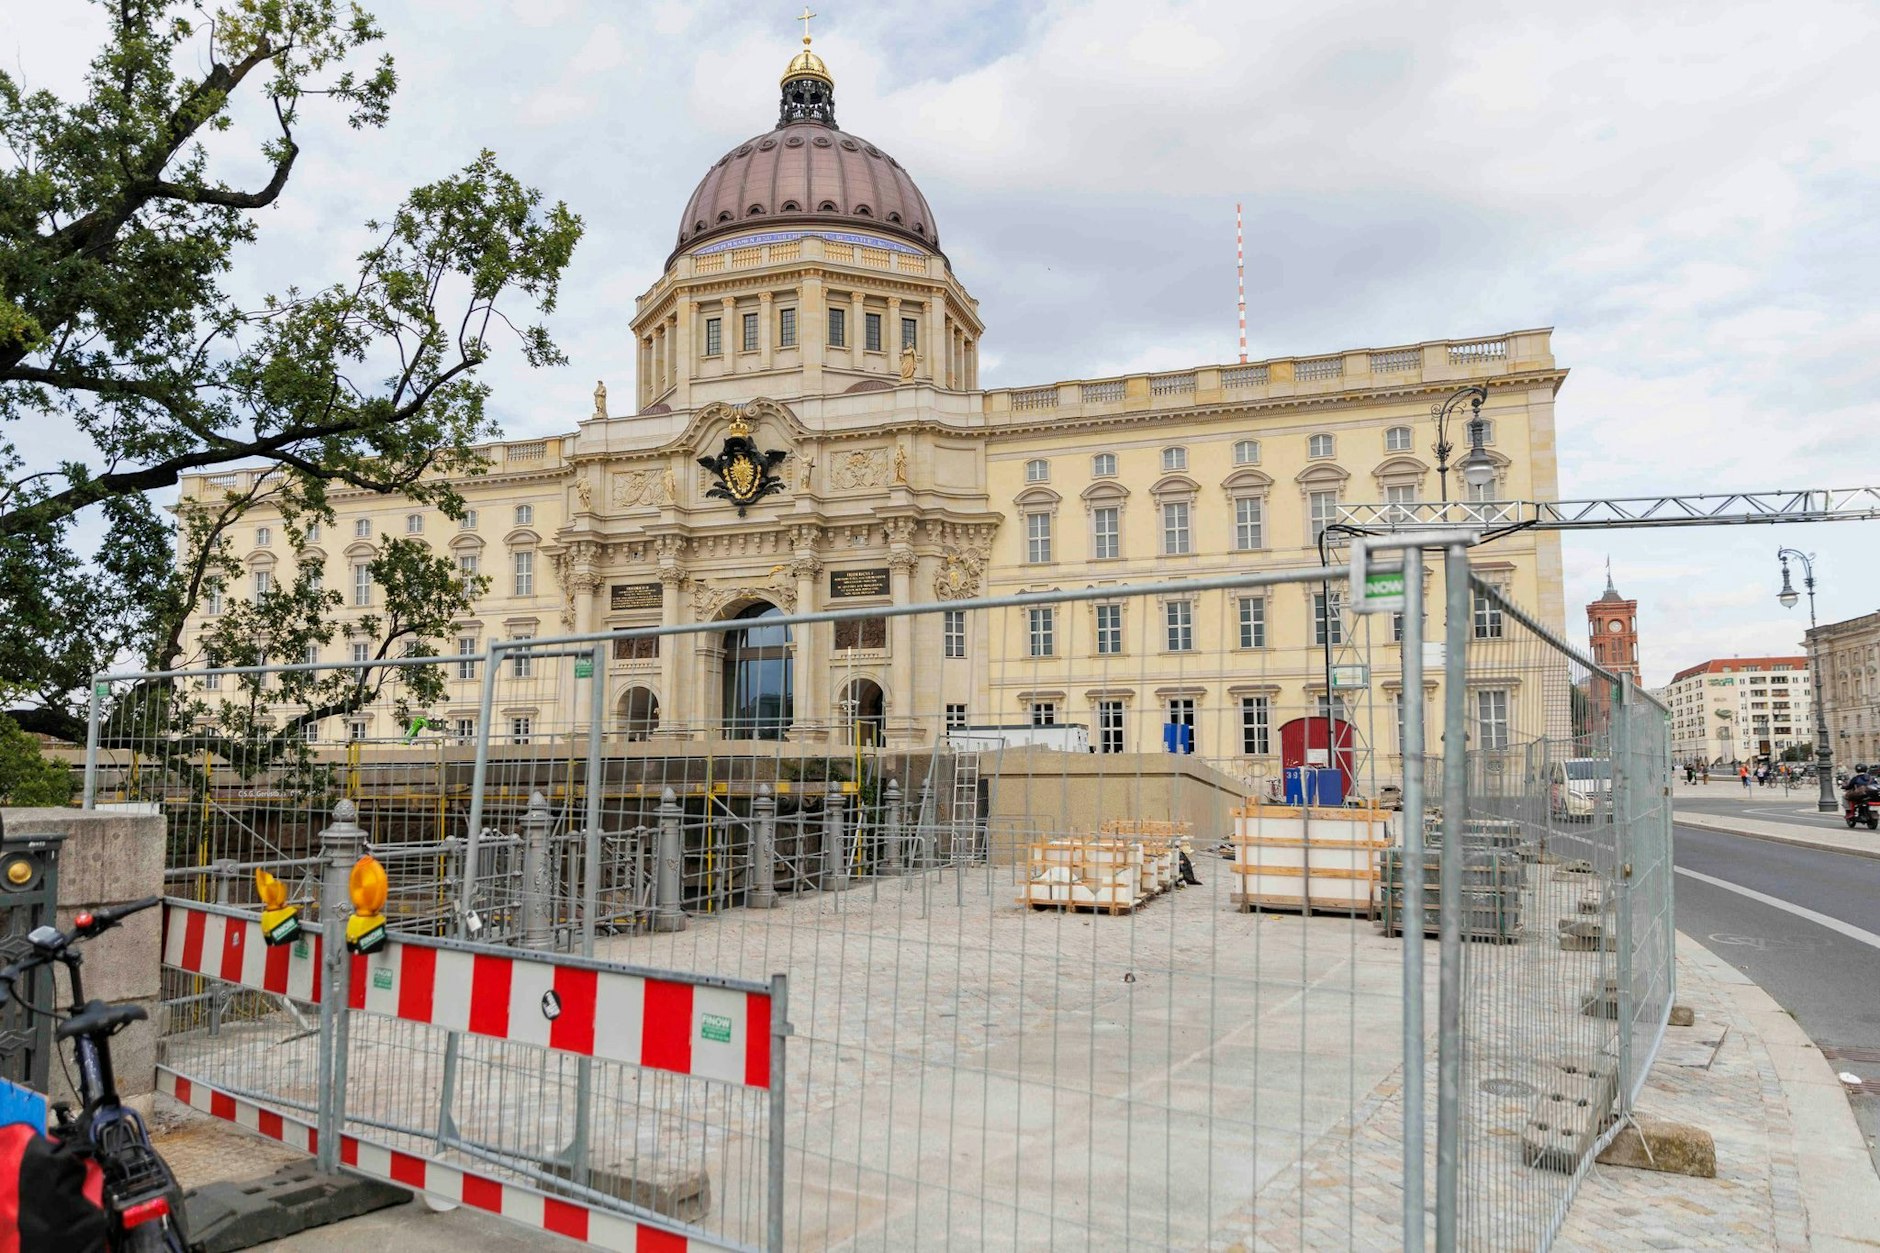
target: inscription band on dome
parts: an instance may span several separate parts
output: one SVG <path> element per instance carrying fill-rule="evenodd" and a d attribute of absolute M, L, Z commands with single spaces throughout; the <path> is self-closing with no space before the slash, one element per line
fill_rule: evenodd
<path fill-rule="evenodd" d="M 826 230 L 807 229 L 764 232 L 717 240 L 693 250 L 693 255 L 707 255 L 736 248 L 794 241 L 807 237 L 817 237 L 822 239 L 920 256 L 927 255 L 924 250 L 903 242 L 857 233 Z"/>

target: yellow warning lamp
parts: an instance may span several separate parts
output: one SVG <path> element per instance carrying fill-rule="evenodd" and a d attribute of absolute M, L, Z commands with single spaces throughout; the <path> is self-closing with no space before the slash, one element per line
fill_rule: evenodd
<path fill-rule="evenodd" d="M 256 869 L 256 886 L 264 907 L 261 920 L 262 935 L 266 944 L 272 946 L 288 943 L 300 935 L 299 907 L 286 904 L 287 889 L 277 878 L 264 869 Z"/>
<path fill-rule="evenodd" d="M 347 921 L 346 936 L 348 950 L 360 954 L 369 954 L 382 948 L 387 940 L 383 910 L 387 895 L 388 883 L 386 873 L 382 865 L 369 855 L 361 857 L 352 869 L 349 879 L 349 891 L 356 913 Z"/>

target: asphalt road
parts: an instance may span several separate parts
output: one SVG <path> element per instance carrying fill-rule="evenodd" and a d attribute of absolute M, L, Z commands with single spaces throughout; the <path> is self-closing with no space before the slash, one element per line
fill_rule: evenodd
<path fill-rule="evenodd" d="M 1822 814 L 1816 808 L 1819 793 L 1811 787 L 1795 787 L 1786 797 L 1780 787 L 1758 788 L 1746 794 L 1736 783 L 1727 788 L 1713 782 L 1708 791 L 1697 795 L 1682 791 L 1675 798 L 1676 808 L 1710 814 L 1748 817 L 1764 821 L 1776 821 L 1846 830 L 1843 819 L 1837 814 Z M 1880 836 L 1876 836 L 1876 848 L 1880 848 Z"/>
<path fill-rule="evenodd" d="M 1675 866 L 1763 894 L 1867 933 L 1864 938 L 1682 872 L 1675 877 L 1677 926 L 1747 974 L 1797 1019 L 1809 1036 L 1829 1054 L 1836 1070 L 1857 1075 L 1880 1091 L 1880 859 L 1808 849 L 1681 826 L 1675 829 Z M 1856 1095 L 1851 1099 L 1872 1151 L 1880 1130 L 1880 1095 Z M 1800 821 L 1795 803 L 1767 805 L 1781 814 L 1760 815 L 1750 812 L 1756 801 L 1731 812 Z M 1679 797 L 1679 808 L 1710 809 L 1706 804 Z M 1846 1049 L 1852 1055 L 1831 1057 Z"/>

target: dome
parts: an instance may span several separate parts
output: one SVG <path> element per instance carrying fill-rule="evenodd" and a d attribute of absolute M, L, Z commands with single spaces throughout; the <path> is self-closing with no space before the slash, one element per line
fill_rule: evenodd
<path fill-rule="evenodd" d="M 712 165 L 690 197 L 680 223 L 674 255 L 712 237 L 755 227 L 795 227 L 836 224 L 904 238 L 938 251 L 939 241 L 930 207 L 910 176 L 892 156 L 836 126 L 833 108 L 833 80 L 821 59 L 805 47 L 789 64 L 783 78 L 780 117 L 776 127 L 737 146 Z"/>

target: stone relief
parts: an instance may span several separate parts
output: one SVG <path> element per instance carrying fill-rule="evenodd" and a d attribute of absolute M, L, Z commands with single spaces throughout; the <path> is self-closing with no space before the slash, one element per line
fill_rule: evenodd
<path fill-rule="evenodd" d="M 614 508 L 629 508 L 641 506 L 653 506 L 660 503 L 662 480 L 654 470 L 634 470 L 614 473 L 611 477 L 610 502 Z"/>
<path fill-rule="evenodd" d="M 795 587 L 776 575 L 789 573 L 787 567 L 776 567 L 769 586 L 756 586 L 740 582 L 715 582 L 699 579 L 690 580 L 694 621 L 716 621 L 729 606 L 740 601 L 761 600 L 775 605 L 787 613 L 794 610 L 796 603 Z"/>
<path fill-rule="evenodd" d="M 890 454 L 887 448 L 856 449 L 838 455 L 831 469 L 830 475 L 832 486 L 837 490 L 883 486 L 887 485 L 890 471 Z"/>
<path fill-rule="evenodd" d="M 968 537 L 962 542 L 945 544 L 942 554 L 942 565 L 934 577 L 934 596 L 941 600 L 956 600 L 972 598 L 980 594 L 982 580 L 990 549 L 990 534 Z"/>

